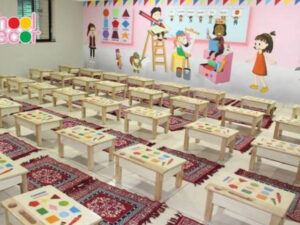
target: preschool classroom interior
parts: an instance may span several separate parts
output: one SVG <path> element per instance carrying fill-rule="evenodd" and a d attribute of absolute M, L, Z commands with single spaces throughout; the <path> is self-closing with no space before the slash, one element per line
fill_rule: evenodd
<path fill-rule="evenodd" d="M 0 0 L 0 225 L 149 225 L 297 225 L 300 221 L 300 0 Z"/>

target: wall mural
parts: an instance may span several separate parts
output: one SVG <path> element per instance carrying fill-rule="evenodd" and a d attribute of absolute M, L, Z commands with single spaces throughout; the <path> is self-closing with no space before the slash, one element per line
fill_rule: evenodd
<path fill-rule="evenodd" d="M 88 44 L 90 51 L 90 59 L 94 59 L 95 58 L 96 42 L 97 42 L 96 39 L 96 27 L 94 23 L 89 23 L 87 30 L 87 38 L 88 36 L 89 46 Z"/>

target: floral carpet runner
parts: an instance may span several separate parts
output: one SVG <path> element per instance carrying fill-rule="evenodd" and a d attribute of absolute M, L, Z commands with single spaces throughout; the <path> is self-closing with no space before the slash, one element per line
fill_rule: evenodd
<path fill-rule="evenodd" d="M 251 144 L 252 142 L 255 138 L 251 136 L 248 135 L 238 134 L 236 137 L 234 149 L 243 153 L 250 149 L 251 148 Z"/>
<path fill-rule="evenodd" d="M 0 135 L 0 151 L 4 154 L 11 158 L 11 159 L 16 160 L 20 158 L 24 157 L 34 152 L 40 151 L 40 150 L 33 146 L 21 140 L 16 137 L 11 135 L 8 133 L 4 133 Z"/>
<path fill-rule="evenodd" d="M 256 174 L 256 173 L 246 171 L 242 169 L 240 169 L 235 173 L 237 174 L 245 177 L 250 178 L 255 180 L 284 190 L 289 191 L 295 194 L 296 195 L 293 202 L 288 210 L 287 215 L 290 219 L 299 223 L 300 223 L 300 187 L 298 187 L 273 179 L 266 176 Z"/>
<path fill-rule="evenodd" d="M 178 213 L 173 217 L 171 218 L 167 224 L 168 225 L 205 225 L 203 224 L 202 224 L 192 219 L 185 216 L 180 213 Z"/>
<path fill-rule="evenodd" d="M 215 162 L 210 161 L 204 158 L 201 158 L 193 154 L 190 154 L 186 153 L 176 150 L 165 147 L 161 147 L 159 150 L 172 154 L 176 156 L 184 159 L 187 160 L 187 161 L 184 167 L 184 175 L 183 179 L 188 182 L 190 182 L 194 184 L 200 184 L 207 179 L 221 168 L 223 167 L 223 166 Z"/>

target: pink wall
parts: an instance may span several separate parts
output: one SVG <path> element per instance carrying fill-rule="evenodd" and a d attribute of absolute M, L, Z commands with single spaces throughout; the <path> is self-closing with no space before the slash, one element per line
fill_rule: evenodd
<path fill-rule="evenodd" d="M 285 4 L 274 6 L 271 2 L 268 6 L 262 3 L 258 6 L 251 6 L 247 43 L 243 44 L 238 44 L 232 43 L 230 48 L 234 51 L 235 57 L 235 61 L 245 60 L 254 54 L 256 54 L 253 48 L 253 41 L 256 35 L 261 33 L 268 32 L 275 30 L 277 34 L 274 40 L 274 50 L 270 56 L 276 60 L 279 66 L 284 67 L 291 67 L 300 66 L 300 30 L 299 26 L 300 22 L 300 4 L 296 5 L 290 4 L 286 6 Z M 134 6 L 135 20 L 134 25 L 135 25 L 133 46 L 123 45 L 123 49 L 129 48 L 138 51 L 141 55 L 143 48 L 149 26 L 149 21 L 138 15 L 139 9 L 149 13 L 153 6 L 146 5 L 148 6 Z M 94 22 L 96 25 L 99 32 L 101 28 L 100 13 L 100 7 L 95 7 L 84 7 L 84 35 L 86 32 L 87 23 Z M 193 57 L 202 57 L 203 51 L 207 46 L 207 42 L 203 41 L 197 41 L 194 47 Z M 168 40 L 167 47 L 169 54 L 172 52 L 173 46 L 172 40 Z M 162 6 L 163 14 L 165 11 L 165 5 Z M 98 37 L 98 45 L 101 45 Z"/>

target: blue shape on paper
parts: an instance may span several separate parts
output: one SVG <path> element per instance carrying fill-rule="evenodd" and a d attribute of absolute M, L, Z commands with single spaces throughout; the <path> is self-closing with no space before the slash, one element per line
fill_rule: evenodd
<path fill-rule="evenodd" d="M 5 165 L 7 166 L 5 167 L 9 168 L 13 168 L 13 165 L 9 163 Z"/>
<path fill-rule="evenodd" d="M 109 20 L 108 19 L 104 19 L 104 28 L 108 28 L 109 26 Z"/>
<path fill-rule="evenodd" d="M 62 212 L 60 212 L 59 215 L 61 218 L 65 218 L 69 216 L 69 213 L 64 211 Z"/>
<path fill-rule="evenodd" d="M 123 27 L 127 28 L 130 24 L 127 20 L 126 20 L 122 23 Z"/>
<path fill-rule="evenodd" d="M 74 206 L 70 208 L 70 211 L 73 213 L 78 213 L 81 211 L 76 207 Z"/>

